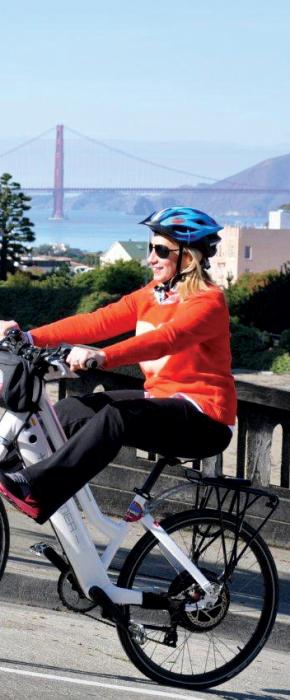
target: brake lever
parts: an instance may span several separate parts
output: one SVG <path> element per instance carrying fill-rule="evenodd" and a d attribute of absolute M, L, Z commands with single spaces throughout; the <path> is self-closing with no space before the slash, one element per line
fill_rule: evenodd
<path fill-rule="evenodd" d="M 58 359 L 54 359 L 56 360 L 52 360 L 49 364 L 54 367 L 60 372 L 61 376 L 61 377 L 74 378 L 79 378 L 79 375 L 71 370 L 69 366 L 69 365 L 66 364 L 64 360 Z"/>

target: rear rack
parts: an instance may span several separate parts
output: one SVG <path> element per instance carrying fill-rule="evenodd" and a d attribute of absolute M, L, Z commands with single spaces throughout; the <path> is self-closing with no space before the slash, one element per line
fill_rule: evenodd
<path fill-rule="evenodd" d="M 195 507 L 201 509 L 213 507 L 212 503 L 215 498 L 215 507 L 219 510 L 225 509 L 229 513 L 236 512 L 242 514 L 247 512 L 259 501 L 264 500 L 264 507 L 270 510 L 264 522 L 268 520 L 279 505 L 279 500 L 278 496 L 266 490 L 253 487 L 251 481 L 240 478 L 235 478 L 227 476 L 208 477 L 195 470 L 185 470 L 185 475 L 186 479 L 197 486 L 196 491 L 196 500 Z"/>
<path fill-rule="evenodd" d="M 262 529 L 271 517 L 279 504 L 279 498 L 269 491 L 253 487 L 250 481 L 226 476 L 212 477 L 203 476 L 199 471 L 192 470 L 184 470 L 187 482 L 167 490 L 145 502 L 145 512 L 150 512 L 154 510 L 165 501 L 188 488 L 188 483 L 196 489 L 191 507 L 196 511 L 213 510 L 217 511 L 219 524 L 215 533 L 209 530 L 209 534 L 204 533 L 204 541 L 208 536 L 214 538 L 224 534 L 224 518 L 229 513 L 234 519 L 234 539 L 231 555 L 226 563 L 224 575 L 228 577 L 245 551 L 257 537 Z M 251 524 L 252 534 L 243 548 L 238 551 L 237 547 L 240 533 L 248 516 L 257 516 L 256 506 L 258 502 L 262 512 L 259 516 L 261 520 L 256 527 Z"/>

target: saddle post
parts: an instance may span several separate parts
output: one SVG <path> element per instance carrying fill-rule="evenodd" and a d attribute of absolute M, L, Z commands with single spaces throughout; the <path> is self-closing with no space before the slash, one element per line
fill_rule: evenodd
<path fill-rule="evenodd" d="M 169 458 L 160 456 L 145 481 L 143 486 L 140 488 L 134 488 L 135 493 L 142 496 L 148 500 L 150 499 L 150 493 L 152 489 L 159 477 L 162 472 L 167 465 L 171 466 L 178 463 L 178 459 Z"/>

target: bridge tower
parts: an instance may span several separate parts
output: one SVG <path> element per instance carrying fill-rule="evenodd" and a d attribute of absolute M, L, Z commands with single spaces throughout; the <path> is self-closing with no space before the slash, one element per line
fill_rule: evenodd
<path fill-rule="evenodd" d="M 62 220 L 64 217 L 64 148 L 63 129 L 63 125 L 56 125 L 56 143 L 55 156 L 54 179 L 54 205 L 52 219 L 57 220 Z"/>

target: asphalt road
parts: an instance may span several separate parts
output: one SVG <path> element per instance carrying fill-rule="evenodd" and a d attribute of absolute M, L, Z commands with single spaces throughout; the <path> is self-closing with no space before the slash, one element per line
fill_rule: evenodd
<path fill-rule="evenodd" d="M 8 510 L 11 527 L 11 552 L 6 572 L 0 586 L 1 617 L 0 656 L 1 699 L 22 700 L 26 697 L 44 700 L 51 698 L 105 698 L 109 700 L 134 697 L 141 700 L 151 698 L 169 698 L 243 700 L 289 700 L 290 694 L 290 550 L 273 550 L 279 571 L 281 584 L 281 603 L 276 625 L 269 641 L 255 661 L 235 679 L 208 692 L 182 692 L 177 689 L 155 684 L 140 674 L 127 658 L 121 646 L 114 628 L 95 619 L 67 611 L 63 608 L 56 591 L 57 573 L 46 560 L 35 558 L 28 547 L 35 542 L 53 536 L 49 525 L 39 526 L 9 506 Z"/>

